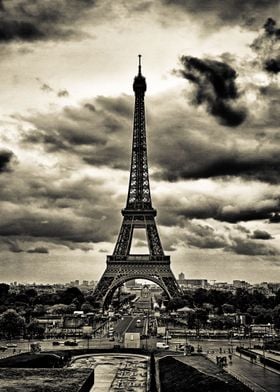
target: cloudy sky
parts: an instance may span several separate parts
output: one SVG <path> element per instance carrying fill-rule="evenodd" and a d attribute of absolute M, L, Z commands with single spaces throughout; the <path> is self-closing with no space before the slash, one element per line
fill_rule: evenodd
<path fill-rule="evenodd" d="M 153 205 L 158 211 L 157 221 L 163 246 L 172 259 L 172 269 L 176 275 L 183 270 L 187 278 L 203 278 L 224 281 L 243 279 L 251 282 L 280 281 L 280 208 L 279 55 L 280 29 L 278 0 L 154 0 L 150 1 L 110 0 L 0 0 L 0 281 L 64 282 L 75 279 L 97 280 L 105 269 L 106 254 L 112 253 L 121 222 L 120 210 L 125 206 L 130 163 L 132 122 L 134 101 L 132 83 L 137 70 L 137 54 L 143 54 L 143 73 L 147 79 L 146 107 L 150 177 Z M 132 252 L 145 253 L 141 232 L 134 240 Z"/>

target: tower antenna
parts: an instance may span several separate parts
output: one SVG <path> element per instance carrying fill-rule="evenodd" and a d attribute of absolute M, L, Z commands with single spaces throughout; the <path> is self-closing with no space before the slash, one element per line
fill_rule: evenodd
<path fill-rule="evenodd" d="M 141 59 L 142 55 L 140 54 L 138 55 L 139 59 L 138 69 L 139 71 L 139 75 L 141 75 Z"/>

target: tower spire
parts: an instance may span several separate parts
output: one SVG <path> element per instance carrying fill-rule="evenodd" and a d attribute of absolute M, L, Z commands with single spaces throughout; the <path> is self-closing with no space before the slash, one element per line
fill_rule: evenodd
<path fill-rule="evenodd" d="M 140 53 L 138 56 L 139 60 L 138 67 L 138 75 L 141 75 L 141 59 L 142 55 Z"/>

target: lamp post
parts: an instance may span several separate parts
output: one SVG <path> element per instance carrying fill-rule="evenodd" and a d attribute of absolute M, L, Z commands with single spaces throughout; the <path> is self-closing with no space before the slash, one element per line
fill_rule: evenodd
<path fill-rule="evenodd" d="M 186 328 L 184 328 L 185 343 L 184 346 L 184 356 L 186 356 L 186 352 L 187 340 L 187 335 Z"/>
<path fill-rule="evenodd" d="M 266 365 L 265 362 L 265 335 L 263 335 L 263 361 L 264 369 Z"/>

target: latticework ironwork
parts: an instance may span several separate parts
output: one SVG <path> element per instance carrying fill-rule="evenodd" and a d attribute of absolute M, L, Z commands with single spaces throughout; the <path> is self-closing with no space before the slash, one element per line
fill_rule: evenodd
<path fill-rule="evenodd" d="M 146 81 L 141 72 L 141 56 L 139 56 L 139 64 L 138 75 L 134 78 L 133 89 L 135 93 L 135 105 L 133 131 L 132 153 L 129 186 L 126 207 L 122 210 L 123 220 L 115 248 L 112 256 L 107 256 L 107 267 L 96 288 L 94 294 L 95 300 L 105 306 L 111 301 L 114 291 L 125 282 L 132 279 L 141 278 L 151 280 L 160 286 L 170 298 L 180 295 L 180 289 L 172 272 L 170 266 L 170 257 L 165 255 L 163 250 L 155 221 L 156 211 L 152 206 L 149 180 L 146 135 L 144 97 L 146 89 Z M 134 255 L 130 253 L 134 229 L 145 229 L 149 251 L 149 255 Z"/>

